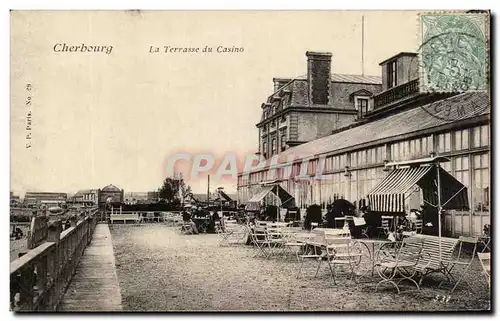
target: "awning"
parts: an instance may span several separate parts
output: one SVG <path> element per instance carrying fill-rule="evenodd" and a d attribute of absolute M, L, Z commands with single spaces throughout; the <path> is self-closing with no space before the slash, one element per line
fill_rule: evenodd
<path fill-rule="evenodd" d="M 437 206 L 437 172 L 433 165 L 399 168 L 394 170 L 368 194 L 368 198 L 371 210 L 375 212 L 398 213 L 403 213 L 405 209 L 406 194 L 414 185 L 418 185 L 423 191 L 424 202 L 430 205 Z M 468 208 L 468 200 L 466 187 L 446 171 L 439 166 L 441 193 L 441 203 L 444 209 L 463 209 Z"/>
<path fill-rule="evenodd" d="M 260 202 L 263 198 L 264 200 L 265 196 L 271 192 L 274 186 L 266 186 L 258 193 L 253 196 L 252 197 L 248 202 L 251 203 L 255 203 Z"/>
<path fill-rule="evenodd" d="M 247 210 L 259 210 L 259 204 L 269 193 L 273 193 L 275 195 L 280 199 L 281 203 L 281 207 L 286 208 L 295 207 L 295 201 L 294 197 L 278 184 L 274 184 L 276 185 L 265 186 L 256 194 L 250 198 L 246 207 Z"/>
<path fill-rule="evenodd" d="M 449 210 L 453 209 L 458 210 L 469 210 L 469 201 L 467 189 L 465 186 L 452 175 L 442 168 L 440 167 L 441 203 L 443 208 Z M 434 170 L 430 172 L 434 174 L 430 179 L 422 180 L 419 184 L 423 191 L 424 202 L 433 205 L 438 205 L 437 192 L 436 171 Z"/>
<path fill-rule="evenodd" d="M 414 186 L 425 174 L 429 172 L 432 167 L 430 166 L 423 167 L 413 167 L 394 170 L 368 194 L 371 211 L 384 212 L 404 212 L 406 192 Z"/>

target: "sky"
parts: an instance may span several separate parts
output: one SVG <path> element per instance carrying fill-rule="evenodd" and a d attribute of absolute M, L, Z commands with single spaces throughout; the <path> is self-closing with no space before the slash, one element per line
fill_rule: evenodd
<path fill-rule="evenodd" d="M 216 160 L 227 154 L 245 155 L 257 152 L 258 134 L 255 124 L 261 119 L 261 105 L 273 91 L 272 77 L 293 77 L 307 74 L 306 51 L 327 51 L 332 53 L 332 73 L 361 74 L 361 21 L 364 14 L 364 70 L 366 75 L 380 75 L 380 62 L 400 52 L 416 50 L 418 39 L 417 13 L 413 11 L 239 11 L 139 11 L 56 11 L 12 11 L 11 16 L 11 190 L 22 196 L 27 191 L 75 192 L 80 189 L 101 188 L 111 183 L 131 193 L 157 190 L 168 173 L 165 166 L 174 154 L 183 153 L 192 156 L 201 153 L 214 155 Z M 64 43 L 69 46 L 88 45 L 114 46 L 111 53 L 95 52 L 54 52 L 54 45 Z M 163 46 L 213 48 L 213 53 L 163 53 Z M 184 174 L 195 193 L 204 193 L 207 189 L 207 175 L 199 175 L 196 179 Z M 236 180 L 211 178 L 211 189 L 221 185 L 230 193 L 236 193 Z M 217 46 L 244 48 L 241 53 L 215 53 Z M 161 53 L 149 53 L 151 46 L 160 48 Z M 30 131 L 26 129 L 27 118 L 31 119 Z"/>

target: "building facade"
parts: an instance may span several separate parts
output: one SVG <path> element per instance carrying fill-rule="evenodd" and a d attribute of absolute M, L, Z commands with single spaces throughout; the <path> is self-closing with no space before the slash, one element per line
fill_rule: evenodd
<path fill-rule="evenodd" d="M 256 125 L 259 130 L 258 151 L 266 158 L 277 154 L 291 147 L 322 137 L 330 135 L 333 131 L 352 123 L 356 120 L 361 112 L 366 112 L 369 108 L 369 97 L 380 92 L 382 88 L 382 81 L 380 77 L 336 74 L 331 74 L 331 53 L 326 52 L 307 52 L 307 76 L 290 79 L 280 78 L 274 78 L 274 91 L 261 106 L 262 114 L 260 122 Z"/>
<path fill-rule="evenodd" d="M 53 203 L 54 204 L 62 204 L 66 203 L 67 199 L 67 193 L 42 192 L 27 192 L 24 197 L 24 205 L 36 205 Z"/>
<path fill-rule="evenodd" d="M 79 190 L 73 197 L 73 202 L 88 205 L 98 205 L 99 199 L 99 189 L 89 189 L 85 190 Z"/>
<path fill-rule="evenodd" d="M 449 158 L 449 162 L 440 165 L 467 187 L 470 207 L 468 211 L 450 211 L 446 212 L 445 229 L 452 235 L 478 235 L 482 233 L 483 224 L 490 224 L 490 164 L 490 98 L 488 93 L 479 92 L 436 94 L 420 93 L 419 87 L 417 55 L 413 53 L 401 53 L 382 62 L 382 91 L 369 96 L 369 109 L 353 123 L 338 130 L 332 134 L 283 151 L 278 156 L 280 165 L 276 168 L 265 167 L 248 173 L 240 173 L 238 179 L 238 201 L 243 205 L 261 189 L 263 183 L 274 180 L 295 197 L 297 206 L 305 208 L 313 204 L 319 204 L 324 208 L 335 199 L 343 198 L 355 203 L 364 198 L 389 172 L 384 169 L 386 163 L 427 157 L 432 153 Z M 420 191 L 417 186 L 411 194 L 407 210 L 420 207 L 421 199 Z"/>
<path fill-rule="evenodd" d="M 103 204 L 110 203 L 115 203 L 115 204 L 124 202 L 124 190 L 117 187 L 117 186 L 111 184 L 99 190 L 99 206 L 102 206 Z"/>

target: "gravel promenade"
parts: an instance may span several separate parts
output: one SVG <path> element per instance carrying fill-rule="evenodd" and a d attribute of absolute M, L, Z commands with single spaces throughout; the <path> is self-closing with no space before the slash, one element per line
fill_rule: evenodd
<path fill-rule="evenodd" d="M 214 234 L 182 235 L 177 229 L 160 224 L 147 224 L 138 226 L 126 225 L 110 225 L 119 282 L 121 289 L 123 310 L 142 311 L 433 311 L 488 310 L 490 306 L 489 291 L 477 259 L 469 273 L 469 280 L 477 290 L 473 294 L 464 283 L 452 294 L 443 289 L 437 289 L 438 280 L 425 279 L 421 291 L 414 291 L 398 294 L 390 287 L 382 288 L 375 292 L 375 283 L 354 284 L 341 275 L 336 286 L 333 282 L 325 263 L 317 278 L 313 278 L 317 264 L 311 262 L 306 265 L 301 279 L 297 279 L 298 264 L 291 259 L 287 261 L 277 258 L 265 259 L 253 256 L 254 247 L 239 245 L 228 247 L 219 247 L 219 236 Z M 448 302 L 440 298 L 450 295 Z M 363 269 L 369 265 L 363 262 Z"/>

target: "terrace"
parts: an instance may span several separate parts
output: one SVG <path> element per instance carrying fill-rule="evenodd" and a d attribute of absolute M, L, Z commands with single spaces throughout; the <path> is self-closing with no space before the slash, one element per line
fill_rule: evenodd
<path fill-rule="evenodd" d="M 345 278 L 339 277 L 336 285 L 332 280 L 326 264 L 315 278 L 316 264 L 304 265 L 301 278 L 297 278 L 299 263 L 293 259 L 284 259 L 278 256 L 267 258 L 256 256 L 254 247 L 241 244 L 221 247 L 219 235 L 215 234 L 190 235 L 181 233 L 179 227 L 155 223 L 151 224 L 117 225 L 98 224 L 92 240 L 84 253 L 79 245 L 75 253 L 83 252 L 82 257 L 63 270 L 77 272 L 67 286 L 59 285 L 60 297 L 55 305 L 47 305 L 48 300 L 37 300 L 38 304 L 21 305 L 27 310 L 93 311 L 318 311 L 435 311 L 490 310 L 490 294 L 479 262 L 475 260 L 467 276 L 467 280 L 476 291 L 471 291 L 464 283 L 451 294 L 448 289 L 436 287 L 439 279 L 432 280 L 419 290 L 398 294 L 390 287 L 375 290 L 375 282 L 354 283 Z M 11 263 L 11 281 L 13 275 L 45 257 L 54 249 L 54 244 L 49 242 L 29 252 L 22 262 L 18 260 Z M 80 222 L 74 229 L 61 236 L 60 246 L 67 244 L 87 244 L 88 234 L 81 233 L 83 227 L 92 228 L 91 224 Z M 360 270 L 370 269 L 369 263 L 362 259 Z M 71 235 L 83 236 L 82 243 Z M 25 286 L 20 297 L 28 294 Z M 42 278 L 38 277 L 38 284 L 43 285 Z M 38 297 L 45 297 L 42 290 Z M 66 272 L 67 277 L 73 274 Z"/>

